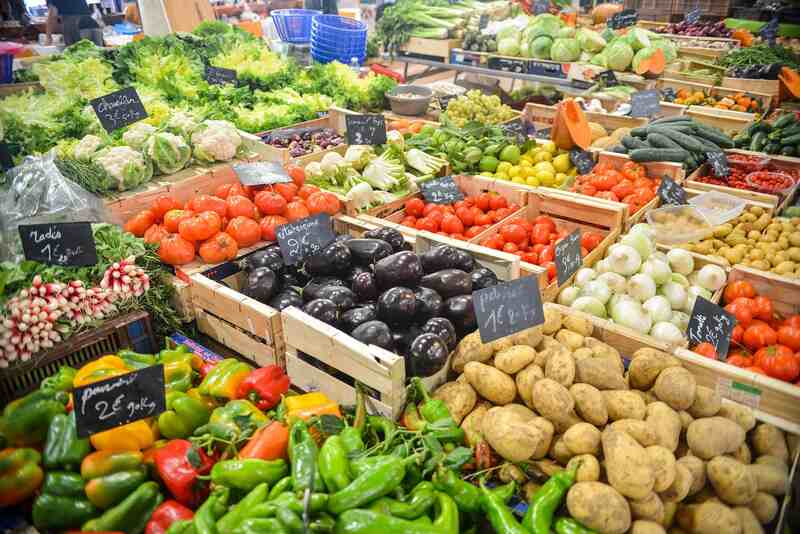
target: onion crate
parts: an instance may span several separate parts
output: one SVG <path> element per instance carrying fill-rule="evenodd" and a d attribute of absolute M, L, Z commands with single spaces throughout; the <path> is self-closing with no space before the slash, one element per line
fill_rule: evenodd
<path fill-rule="evenodd" d="M 256 135 L 261 139 L 267 136 L 284 135 L 290 134 L 292 130 L 331 129 L 344 137 L 346 129 L 344 115 L 351 112 L 333 107 L 325 116 L 312 120 L 302 122 L 289 126 L 261 132 Z M 254 143 L 253 150 L 266 161 L 276 162 L 284 165 L 293 160 L 297 164 L 302 165 L 311 161 L 318 161 L 311 156 L 322 155 L 332 151 L 341 146 L 346 146 L 346 139 L 342 144 L 326 149 L 321 150 L 295 157 L 291 156 L 290 150 L 268 144 L 264 142 Z"/>

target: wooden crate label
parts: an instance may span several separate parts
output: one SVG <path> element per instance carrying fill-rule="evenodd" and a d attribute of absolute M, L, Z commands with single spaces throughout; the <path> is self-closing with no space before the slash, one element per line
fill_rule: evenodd
<path fill-rule="evenodd" d="M 204 77 L 209 84 L 220 85 L 231 83 L 235 85 L 237 84 L 237 74 L 235 70 L 207 65 L 205 69 Z"/>
<path fill-rule="evenodd" d="M 716 389 L 717 393 L 723 398 L 743 404 L 753 409 L 758 409 L 761 401 L 762 391 L 758 388 L 728 378 L 718 377 Z"/>
<path fill-rule="evenodd" d="M 387 142 L 385 118 L 382 114 L 349 114 L 345 116 L 347 141 L 351 145 L 381 145 Z"/>
<path fill-rule="evenodd" d="M 487 343 L 516 333 L 544 322 L 544 313 L 537 276 L 529 276 L 473 292 L 473 302 L 482 343 Z"/>
<path fill-rule="evenodd" d="M 128 87 L 90 101 L 98 119 L 109 134 L 114 131 L 149 117 L 138 94 L 134 87 Z"/>
<path fill-rule="evenodd" d="M 71 222 L 69 223 L 54 223 L 23 225 L 18 227 L 25 258 L 31 260 L 50 265 L 65 266 L 91 266 L 97 263 L 96 247 L 90 222 Z"/>

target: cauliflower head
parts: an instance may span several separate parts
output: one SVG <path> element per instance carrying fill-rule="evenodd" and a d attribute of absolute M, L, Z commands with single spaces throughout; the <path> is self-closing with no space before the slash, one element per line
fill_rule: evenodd
<path fill-rule="evenodd" d="M 182 137 L 166 132 L 160 132 L 149 137 L 145 144 L 145 153 L 153 162 L 158 171 L 164 174 L 169 174 L 177 172 L 186 166 L 191 157 L 191 148 Z"/>
<path fill-rule="evenodd" d="M 150 180 L 153 175 L 152 163 L 141 153 L 127 146 L 117 146 L 103 149 L 94 156 L 94 162 L 104 168 L 110 177 L 116 181 L 118 190 L 122 191 L 134 188 Z"/>
<path fill-rule="evenodd" d="M 73 158 L 81 160 L 89 160 L 105 145 L 105 141 L 98 136 L 89 134 L 85 136 L 79 141 L 75 145 L 73 149 Z"/>
<path fill-rule="evenodd" d="M 141 150 L 148 138 L 155 133 L 157 129 L 153 126 L 143 122 L 137 122 L 129 127 L 122 135 L 122 141 L 127 145 L 137 150 Z"/>
<path fill-rule="evenodd" d="M 242 143 L 242 138 L 235 126 L 228 121 L 216 120 L 206 120 L 192 133 L 191 141 L 196 159 L 208 162 L 221 161 L 228 161 L 234 158 Z"/>
<path fill-rule="evenodd" d="M 177 111 L 171 115 L 166 124 L 166 128 L 175 134 L 183 136 L 186 140 L 190 139 L 192 134 L 199 124 L 196 117 L 192 113 L 185 111 Z"/>

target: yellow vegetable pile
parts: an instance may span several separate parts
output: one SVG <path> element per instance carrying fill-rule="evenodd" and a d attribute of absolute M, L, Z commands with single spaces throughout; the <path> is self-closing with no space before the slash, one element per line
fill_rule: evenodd
<path fill-rule="evenodd" d="M 500 161 L 495 172 L 481 172 L 483 176 L 505 180 L 534 187 L 542 186 L 551 187 L 559 187 L 567 182 L 568 178 L 575 176 L 577 172 L 570 159 L 568 151 L 558 149 L 553 141 L 548 141 L 542 144 L 535 145 L 527 152 L 522 155 L 516 165 L 506 161 Z"/>

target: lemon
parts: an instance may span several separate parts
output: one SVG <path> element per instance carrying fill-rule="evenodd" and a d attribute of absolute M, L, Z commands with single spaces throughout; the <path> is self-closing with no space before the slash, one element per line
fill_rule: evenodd
<path fill-rule="evenodd" d="M 540 145 L 542 149 L 543 150 L 551 154 L 551 155 L 556 153 L 557 149 L 556 144 L 552 141 L 546 141 Z"/>
<path fill-rule="evenodd" d="M 532 167 L 528 166 L 522 166 L 520 169 L 519 176 L 523 178 L 526 178 L 535 174 Z"/>
<path fill-rule="evenodd" d="M 537 173 L 541 171 L 545 171 L 555 175 L 556 170 L 551 162 L 547 161 L 543 161 L 537 163 L 534 167 L 534 169 Z"/>
<path fill-rule="evenodd" d="M 535 161 L 534 160 L 532 156 L 526 154 L 526 155 L 521 156 L 519 164 L 531 164 Z"/>
<path fill-rule="evenodd" d="M 555 184 L 555 175 L 553 172 L 547 171 L 542 170 L 542 171 L 537 172 L 535 176 L 543 186 L 551 186 Z"/>
<path fill-rule="evenodd" d="M 509 176 L 504 172 L 499 172 L 494 175 L 494 177 L 497 179 L 505 180 L 509 180 Z"/>
<path fill-rule="evenodd" d="M 568 176 L 573 177 L 577 175 L 577 168 L 573 167 L 567 172 Z"/>
<path fill-rule="evenodd" d="M 534 176 L 529 176 L 531 177 L 526 178 L 525 183 L 530 186 L 534 187 L 538 187 L 540 184 L 539 180 Z"/>
<path fill-rule="evenodd" d="M 556 174 L 555 179 L 555 180 L 558 185 L 562 185 L 567 179 L 568 177 L 565 173 L 561 172 L 560 172 Z"/>
<path fill-rule="evenodd" d="M 514 183 L 524 184 L 526 183 L 525 179 L 519 176 L 515 176 L 511 181 Z"/>
<path fill-rule="evenodd" d="M 552 158 L 552 154 L 546 151 L 541 151 L 536 154 L 534 161 L 537 163 L 545 161 L 549 162 Z"/>
<path fill-rule="evenodd" d="M 552 164 L 554 168 L 557 173 L 567 173 L 571 165 L 570 159 L 568 154 L 561 154 L 552 159 Z"/>
<path fill-rule="evenodd" d="M 507 172 L 512 166 L 512 164 L 508 162 L 500 162 L 497 167 L 496 171 L 499 173 L 507 173 Z"/>
<path fill-rule="evenodd" d="M 514 177 L 519 176 L 520 167 L 516 166 L 512 166 L 507 172 L 508 176 L 513 178 Z"/>
<path fill-rule="evenodd" d="M 486 172 L 481 172 L 480 175 L 483 176 L 491 178 L 495 176 L 494 175 L 492 172 L 484 171 Z"/>

